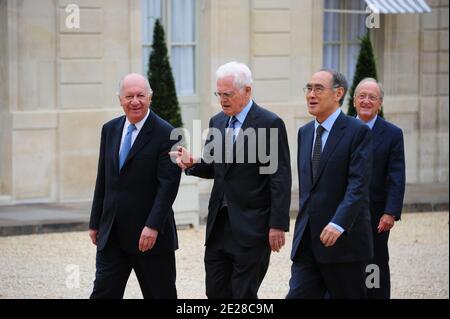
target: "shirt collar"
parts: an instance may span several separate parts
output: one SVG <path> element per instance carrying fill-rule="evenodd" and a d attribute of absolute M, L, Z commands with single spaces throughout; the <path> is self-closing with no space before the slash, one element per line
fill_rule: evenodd
<path fill-rule="evenodd" d="M 316 118 L 315 123 L 315 131 L 320 124 L 327 132 L 330 132 L 336 120 L 337 119 L 341 112 L 341 108 L 338 108 L 335 112 L 328 117 L 323 123 L 319 123 Z"/>
<path fill-rule="evenodd" d="M 374 126 L 377 119 L 378 115 L 375 115 L 374 118 L 373 117 L 370 121 L 366 122 L 363 121 L 359 118 L 359 116 L 357 116 L 357 120 L 358 119 L 360 120 L 368 126 L 369 126 L 371 130 L 372 130 Z"/>
<path fill-rule="evenodd" d="M 235 115 L 235 116 L 242 126 L 253 104 L 253 100 L 250 100 L 249 102 L 239 114 Z"/>
<path fill-rule="evenodd" d="M 142 128 L 149 115 L 150 111 L 148 108 L 146 116 L 139 122 L 135 124 L 138 133 Z M 126 128 L 126 130 L 131 123 L 128 119 L 127 117 L 126 120 L 124 128 Z"/>

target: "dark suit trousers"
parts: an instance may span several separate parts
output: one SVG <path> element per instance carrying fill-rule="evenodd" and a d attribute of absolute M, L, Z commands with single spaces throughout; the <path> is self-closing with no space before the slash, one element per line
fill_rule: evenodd
<path fill-rule="evenodd" d="M 132 269 L 134 268 L 144 299 L 176 299 L 177 295 L 175 283 L 176 278 L 175 257 L 174 251 L 168 254 L 156 255 L 141 254 L 137 255 L 128 253 L 122 250 L 114 230 L 112 230 L 106 246 L 102 251 L 98 251 L 96 257 L 96 277 L 94 283 L 94 288 L 90 298 L 93 299 L 122 299 L 128 279 Z"/>
<path fill-rule="evenodd" d="M 365 270 L 366 262 L 335 263 L 327 264 L 318 263 L 315 258 L 311 246 L 311 241 L 308 224 L 302 237 L 297 255 L 294 259 L 291 269 L 291 278 L 289 284 L 290 288 L 286 299 L 325 299 L 329 298 L 334 299 L 362 299 L 366 298 L 365 276 Z"/>
<path fill-rule="evenodd" d="M 374 241 L 374 258 L 371 262 L 371 264 L 376 264 L 379 268 L 380 279 L 379 284 L 379 288 L 370 288 L 366 291 L 369 299 L 390 299 L 390 277 L 389 258 L 388 245 L 389 231 L 387 232 L 378 233 L 375 229 L 373 235 Z"/>
<path fill-rule="evenodd" d="M 253 247 L 242 247 L 233 237 L 228 217 L 228 211 L 226 207 L 220 210 L 217 217 L 211 234 L 206 245 L 205 256 L 204 260 L 205 264 L 206 278 L 206 294 L 209 299 L 257 299 L 257 292 L 266 273 L 268 268 L 270 256 L 270 248 L 268 243 L 268 239 Z"/>

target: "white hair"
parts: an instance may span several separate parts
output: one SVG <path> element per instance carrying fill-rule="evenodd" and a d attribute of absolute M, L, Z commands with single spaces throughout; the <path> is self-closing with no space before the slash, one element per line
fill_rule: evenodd
<path fill-rule="evenodd" d="M 222 79 L 229 76 L 232 76 L 234 85 L 237 88 L 242 88 L 246 86 L 252 86 L 253 80 L 251 71 L 246 64 L 234 61 L 222 65 L 217 69 L 216 74 L 216 80 Z"/>
<path fill-rule="evenodd" d="M 145 81 L 147 89 L 147 92 L 150 96 L 153 92 L 149 82 L 147 78 L 140 74 L 136 73 L 131 73 L 122 77 L 119 82 L 119 90 L 117 94 L 120 96 L 122 93 L 123 87 L 123 83 L 126 77 L 133 75 L 141 78 Z"/>
<path fill-rule="evenodd" d="M 355 89 L 354 96 L 356 97 L 360 88 L 363 84 L 369 82 L 374 83 L 378 86 L 381 96 L 380 98 L 382 102 L 384 98 L 384 91 L 383 87 L 381 83 L 375 79 L 370 77 L 367 77 L 360 81 L 358 85 L 357 85 Z"/>

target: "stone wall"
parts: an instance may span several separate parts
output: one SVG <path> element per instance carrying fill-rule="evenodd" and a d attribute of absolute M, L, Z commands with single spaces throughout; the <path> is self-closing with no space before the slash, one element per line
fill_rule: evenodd
<path fill-rule="evenodd" d="M 433 11 L 421 17 L 421 37 L 420 54 L 421 62 L 419 75 L 420 79 L 420 94 L 419 119 L 419 155 L 419 182 L 424 183 L 435 182 L 448 183 L 449 153 L 449 68 L 449 0 L 434 0 L 428 1 Z"/>
<path fill-rule="evenodd" d="M 127 72 L 141 72 L 141 39 L 140 0 L 75 0 L 80 7 L 80 29 L 68 29 L 65 23 L 68 14 L 65 10 L 70 0 L 47 0 L 33 1 L 0 0 L 0 78 L 3 84 L 0 89 L 0 202 L 79 201 L 90 200 L 94 188 L 101 124 L 122 113 L 116 95 L 118 79 Z M 215 71 L 219 65 L 232 60 L 246 62 L 254 72 L 254 101 L 281 115 L 288 131 L 293 173 L 293 191 L 297 189 L 296 166 L 296 134 L 299 127 L 310 120 L 302 88 L 311 75 L 322 66 L 323 0 L 207 0 L 198 2 L 197 93 L 196 97 L 180 97 L 184 122 L 192 133 L 193 120 L 201 119 L 203 128 L 207 127 L 209 118 L 220 111 L 219 102 L 212 96 L 215 89 Z M 382 15 L 381 28 L 375 32 L 381 79 L 386 89 L 385 112 L 387 118 L 402 128 L 405 134 L 408 183 L 448 183 L 448 1 L 428 0 L 434 12 L 421 15 Z M 199 180 L 200 194 L 207 195 L 211 188 L 211 181 Z M 190 179 L 186 187 L 193 186 Z"/>

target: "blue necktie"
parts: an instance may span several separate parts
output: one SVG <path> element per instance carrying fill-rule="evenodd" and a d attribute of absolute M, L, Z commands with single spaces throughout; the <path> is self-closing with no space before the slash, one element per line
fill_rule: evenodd
<path fill-rule="evenodd" d="M 119 155 L 119 169 L 121 169 L 126 159 L 131 148 L 132 134 L 133 131 L 136 130 L 136 126 L 134 124 L 130 124 L 127 129 L 127 132 L 121 149 Z"/>
<path fill-rule="evenodd" d="M 316 180 L 319 166 L 322 149 L 322 134 L 325 129 L 320 125 L 319 125 L 316 130 L 316 138 L 313 149 L 312 162 L 311 160 L 312 168 L 312 174 L 313 182 Z"/>
<path fill-rule="evenodd" d="M 232 116 L 229 124 L 229 131 L 231 131 L 233 143 L 234 144 L 236 140 L 236 137 L 234 133 L 235 129 L 235 125 L 238 120 L 237 119 L 235 116 Z"/>

